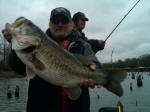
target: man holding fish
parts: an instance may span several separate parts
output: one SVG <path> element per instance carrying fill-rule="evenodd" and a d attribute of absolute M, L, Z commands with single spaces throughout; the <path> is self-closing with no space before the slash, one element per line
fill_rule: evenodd
<path fill-rule="evenodd" d="M 11 67 L 16 71 L 23 75 L 27 74 L 31 78 L 29 84 L 28 98 L 27 107 L 27 112 L 34 112 L 39 111 L 48 112 L 90 112 L 90 101 L 88 89 L 86 86 L 94 87 L 94 83 L 103 85 L 106 89 L 114 93 L 119 96 L 122 96 L 122 89 L 120 83 L 125 77 L 125 75 L 119 75 L 123 73 L 117 73 L 114 71 L 95 71 L 95 64 L 97 65 L 96 67 L 98 68 L 99 63 L 94 54 L 89 44 L 84 41 L 78 37 L 76 32 L 73 29 L 70 12 L 65 8 L 59 7 L 52 10 L 49 25 L 49 29 L 44 33 L 29 20 L 23 17 L 18 18 L 13 24 L 6 24 L 6 28 L 3 33 L 7 40 L 12 42 L 12 48 L 13 50 L 10 54 L 9 62 Z M 106 77 L 106 74 L 119 74 L 116 76 L 112 75 Z M 84 56 L 88 57 L 89 59 L 85 58 Z M 71 53 L 67 52 L 70 51 Z"/>

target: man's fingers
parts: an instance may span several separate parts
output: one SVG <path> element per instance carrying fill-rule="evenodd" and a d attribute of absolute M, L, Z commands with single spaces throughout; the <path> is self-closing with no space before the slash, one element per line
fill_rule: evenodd
<path fill-rule="evenodd" d="M 95 82 L 91 79 L 87 79 L 89 80 L 84 80 L 83 83 L 82 83 L 79 85 L 85 87 L 89 88 L 87 87 L 94 88 L 96 84 L 97 88 L 101 88 L 101 87 L 100 83 L 93 83 Z"/>
<path fill-rule="evenodd" d="M 97 83 L 97 88 L 101 88 L 101 87 L 100 83 Z"/>
<path fill-rule="evenodd" d="M 94 81 L 91 79 L 88 80 L 89 84 L 89 87 L 94 88 Z"/>
<path fill-rule="evenodd" d="M 80 86 L 88 87 L 88 85 L 89 87 L 88 80 L 84 80 L 83 83 L 80 84 Z"/>
<path fill-rule="evenodd" d="M 96 69 L 96 68 L 95 64 L 91 64 L 90 67 L 91 70 L 95 71 Z"/>
<path fill-rule="evenodd" d="M 2 33 L 4 33 L 8 31 L 6 29 L 2 29 Z"/>
<path fill-rule="evenodd" d="M 105 41 L 101 40 L 98 40 L 99 44 L 99 45 L 101 48 L 101 50 L 104 49 L 105 45 Z"/>
<path fill-rule="evenodd" d="M 12 37 L 10 33 L 5 29 L 3 29 L 2 32 L 3 36 L 7 39 L 6 40 L 10 42 Z"/>

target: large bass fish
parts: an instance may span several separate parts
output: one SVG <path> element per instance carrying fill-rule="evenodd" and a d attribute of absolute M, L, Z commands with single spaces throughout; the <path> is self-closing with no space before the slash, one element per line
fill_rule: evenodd
<path fill-rule="evenodd" d="M 17 56 L 21 59 L 24 64 L 26 64 L 26 71 L 27 75 L 34 77 L 35 73 L 37 75 L 46 81 L 54 85 L 60 86 L 66 89 L 69 97 L 72 99 L 76 99 L 80 96 L 82 91 L 81 90 L 79 85 L 85 80 L 90 78 L 94 80 L 95 83 L 99 83 L 108 90 L 119 96 L 122 96 L 123 92 L 123 90 L 120 84 L 120 82 L 124 80 L 126 76 L 126 73 L 122 71 L 118 70 L 100 70 L 92 71 L 86 66 L 84 66 L 85 60 L 87 60 L 86 57 L 80 56 L 76 56 L 65 50 L 59 45 L 51 39 L 40 29 L 29 20 L 23 17 L 19 17 L 13 24 L 6 23 L 6 29 L 11 33 L 12 37 L 12 49 L 16 51 Z"/>

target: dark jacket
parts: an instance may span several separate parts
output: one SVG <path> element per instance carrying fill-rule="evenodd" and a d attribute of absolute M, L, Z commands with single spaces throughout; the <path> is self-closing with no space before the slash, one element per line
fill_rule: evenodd
<path fill-rule="evenodd" d="M 30 79 L 28 92 L 27 111 L 28 112 L 61 112 L 61 87 L 50 84 L 42 79 L 36 75 L 36 77 L 32 79 Z M 70 42 L 69 51 L 73 53 L 78 54 L 89 56 L 92 60 L 96 62 L 97 60 L 93 52 L 90 47 L 88 47 L 86 47 L 90 45 L 85 42 L 81 40 L 83 39 L 78 38 L 77 34 L 75 31 L 71 31 L 73 32 L 68 36 L 67 40 L 71 41 Z M 68 99 L 69 103 L 69 112 L 90 112 L 90 100 L 88 88 L 82 88 L 82 94 L 78 100 L 74 101 Z M 12 51 L 9 56 L 9 65 L 16 71 L 22 74 L 25 74 L 25 66 L 16 55 L 15 51 Z M 50 37 L 52 37 L 48 29 L 46 32 Z M 90 49 L 88 50 L 86 50 L 86 48 Z M 99 66 L 98 64 L 97 66 Z"/>

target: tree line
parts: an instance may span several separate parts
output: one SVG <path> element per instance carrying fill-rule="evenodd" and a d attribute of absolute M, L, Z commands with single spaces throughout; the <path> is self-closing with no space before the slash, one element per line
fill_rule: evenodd
<path fill-rule="evenodd" d="M 112 68 L 110 67 L 119 68 L 128 68 L 143 67 L 150 67 L 150 54 L 145 54 L 143 55 L 142 55 L 137 58 L 128 58 L 124 60 L 120 60 L 120 59 L 114 62 L 110 63 L 104 63 L 101 65 L 105 68 Z"/>
<path fill-rule="evenodd" d="M 0 70 L 10 70 L 10 67 L 8 65 L 8 55 L 11 49 L 10 45 L 4 38 L 0 33 Z"/>

